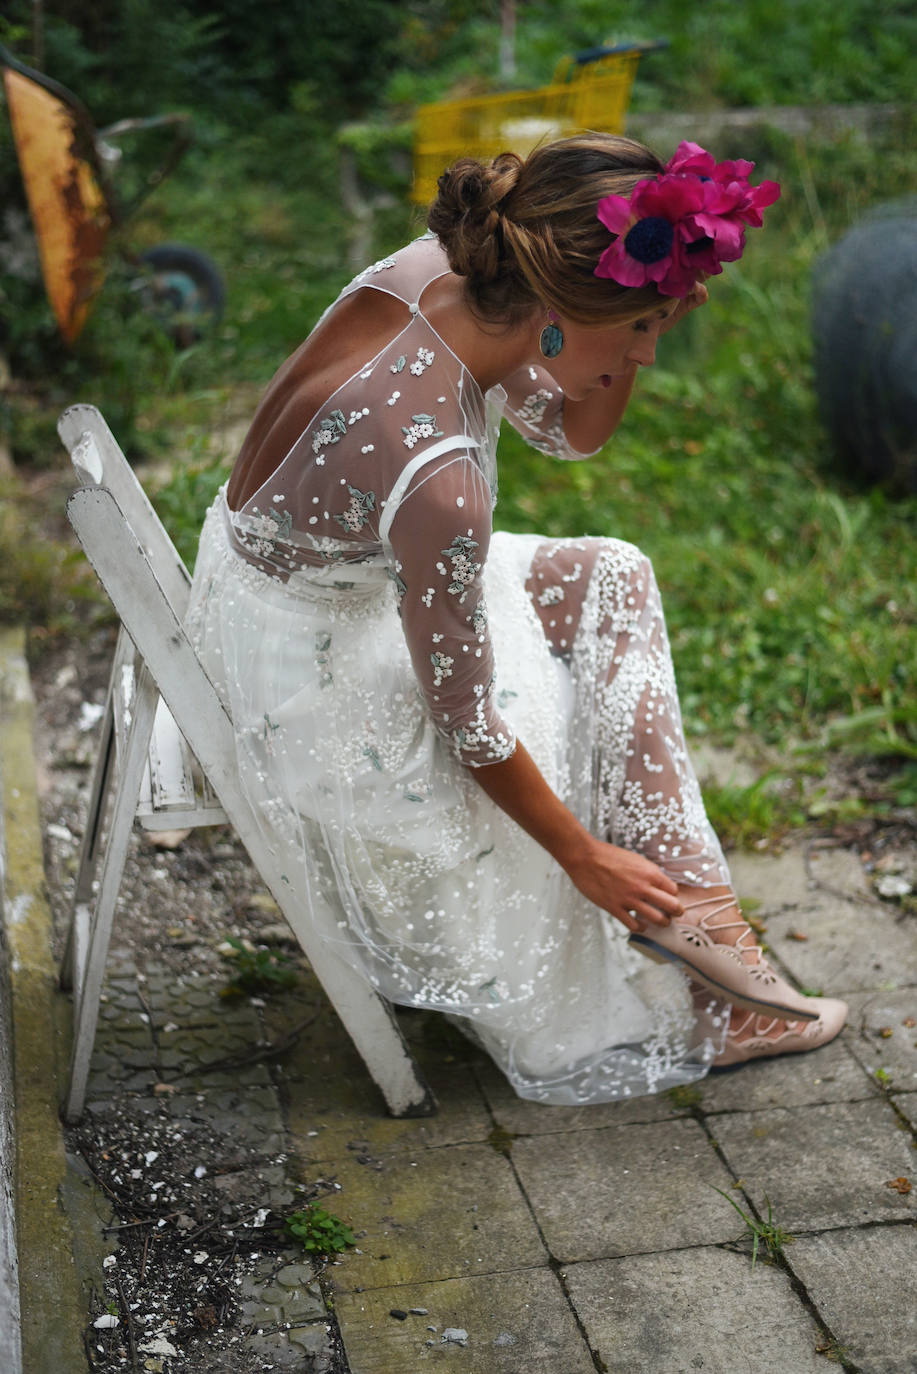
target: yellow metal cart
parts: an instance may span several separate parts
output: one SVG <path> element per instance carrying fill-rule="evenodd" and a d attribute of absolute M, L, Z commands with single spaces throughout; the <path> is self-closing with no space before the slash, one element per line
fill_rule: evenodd
<path fill-rule="evenodd" d="M 550 84 L 541 88 L 428 104 L 417 109 L 415 126 L 413 202 L 427 205 L 436 195 L 437 180 L 444 169 L 462 155 L 489 159 L 506 150 L 525 155 L 541 142 L 586 129 L 605 132 L 622 132 L 638 63 L 643 54 L 667 46 L 663 39 L 652 42 L 596 47 L 561 60 Z"/>

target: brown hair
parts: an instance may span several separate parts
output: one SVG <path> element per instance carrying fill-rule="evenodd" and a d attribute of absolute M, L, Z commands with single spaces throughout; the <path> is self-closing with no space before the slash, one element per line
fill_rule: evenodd
<path fill-rule="evenodd" d="M 486 166 L 471 158 L 460 159 L 439 178 L 439 194 L 429 210 L 428 225 L 443 243 L 452 271 L 463 278 L 471 307 L 485 319 L 514 323 L 541 303 L 586 326 L 634 318 L 653 308 L 661 299 L 654 284 L 632 289 L 594 275 L 595 266 L 612 237 L 596 215 L 597 201 L 609 194 L 628 196 L 640 181 L 663 174 L 661 159 L 638 142 L 619 136 L 588 133 L 537 147 L 525 160 L 512 153 L 503 153 Z"/>

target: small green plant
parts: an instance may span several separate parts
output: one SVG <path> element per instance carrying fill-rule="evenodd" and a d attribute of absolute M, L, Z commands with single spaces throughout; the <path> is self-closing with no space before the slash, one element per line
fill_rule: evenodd
<path fill-rule="evenodd" d="M 275 991 L 290 988 L 296 984 L 298 977 L 297 969 L 287 957 L 262 946 L 257 948 L 250 941 L 227 935 L 220 952 L 224 958 L 233 962 L 234 968 L 230 981 L 223 990 L 224 997 Z"/>
<path fill-rule="evenodd" d="M 285 1230 L 288 1235 L 302 1244 L 304 1250 L 312 1254 L 336 1254 L 354 1246 L 355 1240 L 352 1230 L 336 1217 L 317 1204 L 312 1202 L 304 1208 L 289 1215 L 285 1221 Z"/>
<path fill-rule="evenodd" d="M 682 1084 L 669 1089 L 668 1095 L 674 1107 L 680 1110 L 689 1110 L 702 1107 L 703 1095 L 702 1089 L 695 1084 Z"/>
<path fill-rule="evenodd" d="M 767 1217 L 766 1222 L 749 1216 L 724 1190 L 714 1188 L 738 1213 L 753 1237 L 752 1252 L 752 1269 L 756 1263 L 759 1249 L 762 1242 L 772 1259 L 779 1257 L 784 1247 L 792 1242 L 794 1237 L 774 1222 L 771 1203 L 766 1197 Z"/>
<path fill-rule="evenodd" d="M 722 784 L 707 784 L 703 790 L 705 808 L 713 826 L 723 843 L 732 848 L 750 848 L 763 842 L 777 840 L 791 828 L 802 825 L 806 818 L 800 803 L 800 783 L 798 778 L 771 769 L 750 785 Z"/>

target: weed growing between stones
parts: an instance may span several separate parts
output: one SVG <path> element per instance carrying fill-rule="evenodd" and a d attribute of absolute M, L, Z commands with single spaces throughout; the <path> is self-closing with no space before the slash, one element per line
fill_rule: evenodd
<path fill-rule="evenodd" d="M 759 1248 L 763 1242 L 769 1257 L 773 1260 L 781 1257 L 783 1248 L 792 1242 L 794 1237 L 773 1221 L 772 1203 L 765 1197 L 767 1208 L 767 1220 L 763 1221 L 750 1216 L 723 1190 L 714 1188 L 740 1215 L 752 1237 L 752 1269 L 756 1264 Z"/>
<path fill-rule="evenodd" d="M 222 992 L 223 996 L 251 995 L 291 988 L 296 984 L 298 976 L 293 962 L 282 954 L 264 947 L 254 945 L 250 940 L 227 935 L 219 949 L 221 956 L 233 963 L 232 977 Z"/>
<path fill-rule="evenodd" d="M 304 1250 L 312 1254 L 324 1255 L 340 1253 L 356 1245 L 353 1232 L 338 1218 L 313 1202 L 305 1208 L 293 1213 L 286 1218 L 284 1229 L 287 1235 L 301 1243 Z"/>

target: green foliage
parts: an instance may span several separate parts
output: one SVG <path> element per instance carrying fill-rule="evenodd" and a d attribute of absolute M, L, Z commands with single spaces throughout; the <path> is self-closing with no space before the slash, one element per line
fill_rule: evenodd
<path fill-rule="evenodd" d="M 763 1244 L 771 1260 L 780 1258 L 784 1247 L 793 1242 L 794 1237 L 774 1222 L 771 1202 L 765 1198 L 767 1209 L 767 1221 L 750 1216 L 738 1205 L 734 1199 L 721 1189 L 714 1188 L 740 1215 L 752 1237 L 752 1268 L 755 1267 L 760 1246 Z"/>
<path fill-rule="evenodd" d="M 328 1255 L 341 1253 L 355 1245 L 355 1238 L 351 1229 L 336 1217 L 317 1204 L 313 1203 L 287 1217 L 285 1223 L 286 1234 L 300 1242 L 307 1253 L 318 1255 Z"/>
<path fill-rule="evenodd" d="M 688 732 L 728 739 L 745 730 L 785 746 L 804 739 L 914 760 L 917 736 L 912 680 L 917 601 L 914 530 L 917 502 L 859 490 L 833 469 L 812 396 L 808 281 L 816 255 L 870 204 L 917 189 L 914 118 L 905 112 L 884 143 L 846 136 L 815 146 L 766 129 L 719 153 L 755 156 L 760 176 L 781 179 L 785 191 L 745 258 L 711 283 L 711 303 L 662 342 L 658 366 L 644 376 L 621 430 L 607 450 L 590 462 L 560 466 L 527 449 L 510 430 L 502 437 L 498 525 L 553 536 L 589 532 L 631 539 L 650 553 L 662 586 Z M 131 270 L 115 262 L 81 341 L 69 352 L 61 345 L 38 283 L 36 260 L 0 277 L 4 350 L 17 385 L 0 398 L 0 422 L 19 464 L 64 463 L 52 429 L 57 411 L 76 399 L 98 403 L 131 457 L 177 459 L 155 502 L 186 560 L 192 563 L 202 514 L 225 475 L 223 433 L 252 413 L 258 392 L 350 275 L 347 222 L 340 206 L 335 125 L 345 104 L 369 118 L 343 135 L 364 176 L 404 148 L 404 127 L 392 128 L 390 103 L 436 97 L 453 88 L 493 83 L 499 11 L 489 0 L 378 0 L 363 7 L 321 0 L 306 24 L 297 6 L 270 10 L 237 0 L 217 11 L 191 0 L 164 9 L 149 0 L 58 1 L 46 19 L 46 67 L 82 95 L 97 121 L 189 105 L 199 143 L 125 232 L 131 250 L 178 239 L 212 253 L 228 280 L 227 314 L 213 336 L 179 353 L 137 308 Z M 790 0 L 715 1 L 691 7 L 669 0 L 527 2 L 518 13 L 518 83 L 546 81 L 560 56 L 603 38 L 669 38 L 672 47 L 641 62 L 635 107 L 677 109 L 750 101 L 912 98 L 903 56 L 913 50 L 917 17 L 903 0 L 815 0 L 804 7 Z M 23 519 L 21 506 L 2 527 L 1 614 L 53 617 L 74 593 L 55 587 L 62 566 L 42 522 Z M 747 840 L 795 821 L 799 795 L 769 778 L 747 791 L 708 795 L 719 824 Z M 0 119 L 0 197 L 5 211 L 25 213 L 5 113 Z M 378 218 L 375 255 L 399 246 L 413 229 L 410 209 L 400 201 Z M 27 0 L 11 0 L 0 36 L 29 59 L 33 9 Z M 899 805 L 913 804 L 913 779 L 902 772 Z M 359 69 L 359 84 L 344 91 L 342 73 Z M 20 221 L 20 243 L 30 246 L 28 220 Z"/>
<path fill-rule="evenodd" d="M 231 948 L 223 953 L 223 957 L 232 963 L 232 972 L 230 980 L 222 995 L 231 996 L 245 994 L 251 995 L 281 991 L 292 987 L 298 982 L 298 973 L 293 963 L 285 955 L 262 946 L 255 946 L 250 941 L 227 935 L 223 943 Z"/>
<path fill-rule="evenodd" d="M 230 466 L 219 460 L 211 460 L 201 463 L 190 462 L 177 464 L 170 479 L 153 498 L 153 504 L 187 567 L 193 569 L 203 514 L 210 506 L 220 488 L 229 476 Z"/>
<path fill-rule="evenodd" d="M 727 848 L 746 848 L 762 841 L 774 841 L 793 827 L 801 825 L 807 820 L 807 811 L 802 802 L 800 779 L 771 769 L 750 785 L 706 785 L 703 790 L 705 809 L 714 829 Z"/>
<path fill-rule="evenodd" d="M 0 623 L 17 623 L 39 628 L 44 636 L 72 631 L 78 607 L 95 600 L 97 595 L 95 579 L 82 554 L 70 544 L 46 534 L 36 540 L 29 527 L 31 517 L 28 496 L 22 485 L 11 477 L 0 480 Z"/>

